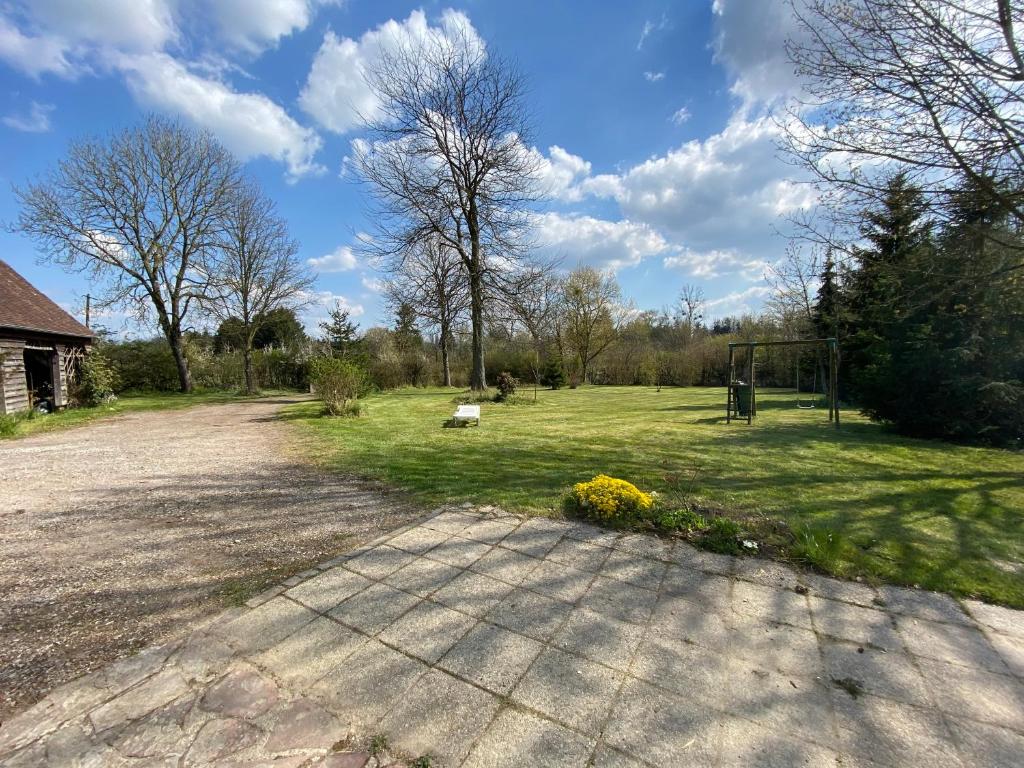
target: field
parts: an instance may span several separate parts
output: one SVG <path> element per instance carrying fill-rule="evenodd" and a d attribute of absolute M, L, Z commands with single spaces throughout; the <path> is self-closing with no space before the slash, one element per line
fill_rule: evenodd
<path fill-rule="evenodd" d="M 109 405 L 80 408 L 71 408 L 51 414 L 32 414 L 25 412 L 10 416 L 0 416 L 0 439 L 22 437 L 34 434 L 72 427 L 98 419 L 136 411 L 176 409 L 203 404 L 225 402 L 238 399 L 243 396 L 233 392 L 209 391 L 186 394 L 167 393 L 125 394 Z"/>
<path fill-rule="evenodd" d="M 455 390 L 407 389 L 368 397 L 359 418 L 327 418 L 314 402 L 292 406 L 284 416 L 304 426 L 305 448 L 330 469 L 382 479 L 427 503 L 464 500 L 496 504 L 516 512 L 553 513 L 570 484 L 604 473 L 630 480 L 649 490 L 663 490 L 666 473 L 699 471 L 695 490 L 702 502 L 748 520 L 763 516 L 786 521 L 792 529 L 834 539 L 823 568 L 838 575 L 909 584 L 1024 607 L 1024 453 L 901 438 L 849 411 L 839 432 L 828 423 L 826 409 L 797 410 L 794 393 L 759 391 L 757 424 L 724 424 L 724 390 L 695 388 L 589 387 L 576 390 L 540 391 L 536 403 L 510 405 L 482 404 L 482 427 L 444 428 L 454 408 Z"/>

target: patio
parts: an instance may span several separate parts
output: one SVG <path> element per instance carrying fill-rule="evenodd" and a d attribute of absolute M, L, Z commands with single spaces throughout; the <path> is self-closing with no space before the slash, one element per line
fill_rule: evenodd
<path fill-rule="evenodd" d="M 379 764 L 450 766 L 786 766 L 1019 765 L 1024 749 L 1024 622 L 1022 613 L 931 593 L 841 581 L 800 573 L 769 561 L 713 555 L 657 538 L 611 532 L 580 523 L 514 516 L 486 508 L 444 510 L 298 576 L 165 646 L 147 650 L 58 689 L 35 707 L 0 726 L 0 764 L 17 765 L 190 765 L 357 766 Z"/>

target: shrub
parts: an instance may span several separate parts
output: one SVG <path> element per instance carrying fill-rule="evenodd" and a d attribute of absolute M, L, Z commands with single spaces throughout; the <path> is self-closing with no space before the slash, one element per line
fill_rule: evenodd
<path fill-rule="evenodd" d="M 78 377 L 73 389 L 73 396 L 80 406 L 96 406 L 116 399 L 115 391 L 118 387 L 118 378 L 116 370 L 111 362 L 101 350 L 97 349 L 86 355 L 81 363 Z"/>
<path fill-rule="evenodd" d="M 15 435 L 17 431 L 18 421 L 17 417 L 12 414 L 6 414 L 4 415 L 0 415 L 0 437 L 10 437 Z"/>
<path fill-rule="evenodd" d="M 641 491 L 629 482 L 604 475 L 598 475 L 593 480 L 576 484 L 567 499 L 566 506 L 572 512 L 602 521 L 628 524 L 636 522 L 652 509 L 654 502 L 653 495 Z"/>
<path fill-rule="evenodd" d="M 543 371 L 541 378 L 541 383 L 553 390 L 558 390 L 565 384 L 565 372 L 561 358 L 555 355 L 551 355 L 548 359 Z"/>
<path fill-rule="evenodd" d="M 498 393 L 495 397 L 495 401 L 502 402 L 509 400 L 515 393 L 519 384 L 518 380 L 508 371 L 503 371 L 497 376 L 495 384 Z"/>
<path fill-rule="evenodd" d="M 740 542 L 741 529 L 738 523 L 726 517 L 715 517 L 709 521 L 708 528 L 698 542 L 701 548 L 721 554 L 738 554 L 744 550 Z"/>
<path fill-rule="evenodd" d="M 165 339 L 158 339 L 138 340 L 105 345 L 104 354 L 111 361 L 119 379 L 118 391 L 174 391 L 178 389 L 179 383 L 176 364 Z"/>
<path fill-rule="evenodd" d="M 686 533 L 693 533 L 705 531 L 709 526 L 707 519 L 701 515 L 687 508 L 676 508 L 660 512 L 655 518 L 655 522 L 658 527 L 667 531 Z"/>
<path fill-rule="evenodd" d="M 358 415 L 360 408 L 355 401 L 367 393 L 368 387 L 366 374 L 361 368 L 350 361 L 336 358 L 322 357 L 313 359 L 310 363 L 310 381 L 317 395 L 323 402 L 328 413 L 332 415 Z"/>

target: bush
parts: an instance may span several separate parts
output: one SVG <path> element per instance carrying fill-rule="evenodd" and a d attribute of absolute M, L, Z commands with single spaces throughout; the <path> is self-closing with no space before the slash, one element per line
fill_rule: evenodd
<path fill-rule="evenodd" d="M 707 530 L 709 526 L 707 519 L 698 513 L 686 508 L 676 508 L 660 512 L 655 518 L 655 524 L 660 528 L 666 531 L 691 534 Z"/>
<path fill-rule="evenodd" d="M 565 373 L 561 358 L 552 354 L 548 360 L 541 376 L 541 383 L 553 390 L 558 390 L 565 384 Z"/>
<path fill-rule="evenodd" d="M 0 416 L 0 437 L 10 437 L 16 435 L 19 420 L 14 414 L 5 414 Z"/>
<path fill-rule="evenodd" d="M 715 517 L 709 521 L 708 527 L 698 543 L 701 548 L 721 554 L 740 554 L 744 549 L 740 543 L 741 529 L 738 523 L 726 517 Z"/>
<path fill-rule="evenodd" d="M 101 350 L 97 349 L 87 354 L 82 361 L 77 380 L 73 388 L 73 396 L 80 406 L 95 406 L 116 400 L 115 392 L 118 387 L 118 377 L 112 363 Z"/>
<path fill-rule="evenodd" d="M 593 480 L 576 484 L 565 502 L 568 511 L 601 521 L 625 524 L 632 524 L 637 522 L 650 512 L 654 503 L 654 498 L 651 494 L 645 493 L 629 482 L 604 475 L 598 475 Z"/>
<path fill-rule="evenodd" d="M 146 340 L 139 340 L 109 344 L 104 348 L 104 354 L 111 362 L 118 376 L 119 384 L 118 391 L 175 391 L 180 387 L 175 361 L 166 341 L 160 338 Z"/>
<path fill-rule="evenodd" d="M 519 385 L 518 381 L 512 374 L 507 371 L 503 371 L 497 376 L 495 384 L 497 390 L 497 394 L 494 401 L 501 402 L 509 400 L 515 393 Z"/>
<path fill-rule="evenodd" d="M 356 400 L 368 392 L 368 382 L 366 374 L 361 368 L 350 361 L 336 358 L 320 357 L 310 361 L 310 382 L 318 396 L 323 402 L 328 413 L 332 415 L 358 415 L 360 408 Z"/>

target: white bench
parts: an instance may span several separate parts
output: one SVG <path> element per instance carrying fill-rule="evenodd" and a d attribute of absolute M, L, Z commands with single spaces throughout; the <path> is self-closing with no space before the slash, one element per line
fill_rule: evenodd
<path fill-rule="evenodd" d="M 453 421 L 457 424 L 464 424 L 470 422 L 475 422 L 478 427 L 480 423 L 480 405 L 459 405 L 453 417 Z"/>

